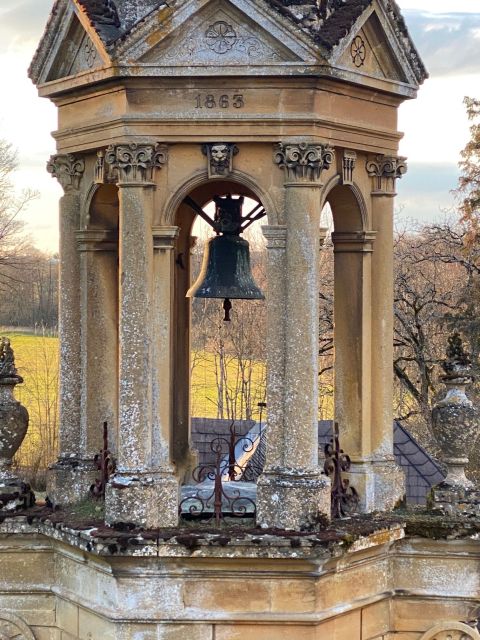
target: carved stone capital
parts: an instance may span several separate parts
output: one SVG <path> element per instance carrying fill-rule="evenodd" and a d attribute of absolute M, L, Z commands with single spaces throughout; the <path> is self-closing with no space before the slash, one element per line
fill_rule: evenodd
<path fill-rule="evenodd" d="M 360 231 L 356 232 L 336 232 L 332 233 L 332 238 L 335 253 L 373 253 L 373 246 L 376 236 L 376 232 L 370 231 L 367 232 Z"/>
<path fill-rule="evenodd" d="M 302 142 L 303 143 L 280 143 L 276 145 L 274 156 L 274 162 L 282 169 L 286 172 L 286 182 L 294 184 L 313 184 L 321 186 L 321 176 L 323 171 L 329 168 L 333 161 L 334 157 L 334 149 L 328 145 L 322 145 L 322 144 Z"/>
<path fill-rule="evenodd" d="M 367 172 L 373 181 L 372 195 L 395 195 L 395 190 L 396 180 L 404 175 L 407 171 L 407 165 L 406 158 L 392 156 L 378 155 L 373 158 L 367 160 L 366 167 Z"/>
<path fill-rule="evenodd" d="M 480 634 L 473 628 L 463 623 L 453 622 L 443 622 L 430 629 L 427 633 L 422 636 L 420 640 L 480 640 Z"/>
<path fill-rule="evenodd" d="M 209 178 L 216 177 L 225 177 L 231 174 L 233 170 L 233 157 L 239 153 L 238 147 L 232 143 L 216 142 L 218 143 L 210 143 L 202 145 L 202 152 L 207 157 L 208 163 L 208 174 Z"/>
<path fill-rule="evenodd" d="M 264 236 L 267 241 L 267 249 L 286 249 L 287 233 L 287 227 L 284 225 L 267 225 L 262 227 L 262 231 Z"/>
<path fill-rule="evenodd" d="M 161 226 L 159 227 L 153 227 L 152 231 L 153 239 L 153 245 L 155 250 L 163 250 L 174 249 L 176 241 L 180 233 L 180 228 L 177 226 Z"/>
<path fill-rule="evenodd" d="M 168 151 L 166 145 L 156 144 L 157 145 L 133 143 L 129 144 L 113 145 L 109 146 L 105 154 L 105 162 L 109 164 L 114 173 L 116 180 L 120 183 L 147 184 L 152 183 L 154 179 L 156 169 L 160 169 L 166 162 L 168 157 Z M 99 165 L 98 169 L 99 177 L 101 177 L 101 169 Z"/>
<path fill-rule="evenodd" d="M 83 159 L 71 154 L 66 155 L 55 155 L 51 157 L 47 164 L 47 171 L 59 181 L 65 193 L 79 191 L 80 187 L 80 183 L 85 170 L 85 164 Z"/>
<path fill-rule="evenodd" d="M 99 252 L 112 251 L 116 250 L 118 242 L 117 240 L 116 233 L 110 230 L 94 229 L 76 231 L 77 244 L 79 252 L 83 253 L 90 252 Z"/>

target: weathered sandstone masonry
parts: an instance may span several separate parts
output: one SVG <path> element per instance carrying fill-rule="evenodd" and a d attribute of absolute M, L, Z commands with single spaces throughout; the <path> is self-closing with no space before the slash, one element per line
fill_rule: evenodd
<path fill-rule="evenodd" d="M 414 98 L 427 75 L 394 0 L 254 0 L 57 0 L 29 73 L 41 94 L 58 107 L 57 152 L 47 167 L 65 190 L 60 205 L 61 248 L 61 369 L 59 458 L 49 471 L 48 496 L 60 510 L 37 507 L 0 521 L 0 637 L 39 640 L 394 640 L 480 640 L 475 624 L 480 600 L 478 522 L 444 518 L 370 514 L 390 510 L 403 496 L 403 478 L 393 459 L 392 406 L 393 195 L 407 165 L 398 153 L 397 109 L 404 100 Z M 179 522 L 180 488 L 190 481 L 197 456 L 190 443 L 190 305 L 192 230 L 198 208 L 229 194 L 253 198 L 265 211 L 264 232 L 268 250 L 267 411 L 266 467 L 257 484 L 257 521 L 213 530 Z M 352 459 L 350 480 L 359 493 L 362 516 L 329 524 L 330 483 L 318 465 L 318 254 L 326 235 L 319 222 L 326 204 L 332 209 L 335 277 L 335 408 L 342 444 Z M 93 458 L 102 446 L 103 422 L 108 422 L 109 448 L 119 464 L 106 488 L 105 517 L 77 519 L 97 474 Z"/>
<path fill-rule="evenodd" d="M 453 541 L 443 537 L 459 531 L 458 524 L 412 522 L 407 528 L 422 535 L 405 538 L 405 528 L 398 524 L 355 523 L 357 534 L 348 533 L 340 526 L 326 534 L 299 534 L 290 538 L 270 533 L 195 533 L 164 530 L 157 536 L 99 530 L 77 531 L 60 524 L 17 518 L 15 522 L 4 522 L 0 528 L 0 556 L 3 564 L 0 585 L 0 633 L 24 640 L 149 640 L 163 638 L 170 640 L 271 640 L 275 638 L 320 640 L 326 637 L 336 640 L 478 640 L 480 634 L 471 626 L 478 615 L 480 562 L 478 535 L 473 528 Z"/>

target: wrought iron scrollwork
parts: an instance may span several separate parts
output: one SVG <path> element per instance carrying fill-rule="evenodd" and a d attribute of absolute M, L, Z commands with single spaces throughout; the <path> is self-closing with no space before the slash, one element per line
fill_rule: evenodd
<path fill-rule="evenodd" d="M 254 499 L 242 494 L 241 489 L 229 487 L 229 483 L 242 482 L 252 482 L 261 472 L 250 459 L 261 437 L 261 432 L 255 439 L 247 435 L 240 436 L 236 430 L 235 420 L 231 422 L 228 436 L 217 435 L 210 443 L 210 449 L 214 456 L 214 462 L 200 465 L 192 472 L 193 480 L 198 485 L 190 496 L 186 496 L 179 505 L 180 514 L 188 514 L 193 517 L 214 517 L 218 524 L 226 515 L 234 517 L 243 517 L 248 514 L 254 517 L 256 512 L 256 504 Z"/>
<path fill-rule="evenodd" d="M 333 518 L 339 518 L 347 516 L 354 512 L 358 506 L 359 498 L 357 491 L 350 484 L 349 479 L 343 478 L 342 474 L 349 471 L 351 467 L 351 462 L 350 458 L 343 450 L 340 445 L 338 423 L 335 423 L 333 437 L 325 447 L 325 456 L 324 471 L 327 476 L 331 478 L 332 487 L 331 492 L 331 509 Z"/>
<path fill-rule="evenodd" d="M 96 479 L 94 484 L 90 487 L 90 491 L 93 497 L 99 499 L 104 499 L 106 486 L 114 472 L 116 467 L 116 463 L 109 448 L 108 437 L 108 426 L 107 422 L 104 422 L 103 427 L 103 448 L 94 458 L 94 463 L 96 467 L 100 472 L 100 478 Z"/>

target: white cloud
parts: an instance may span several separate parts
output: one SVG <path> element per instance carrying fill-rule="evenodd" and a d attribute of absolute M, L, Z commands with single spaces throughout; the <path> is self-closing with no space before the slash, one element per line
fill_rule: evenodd
<path fill-rule="evenodd" d="M 480 13 L 480 0 L 397 0 L 397 4 L 404 10 L 406 9 L 432 13 Z"/>

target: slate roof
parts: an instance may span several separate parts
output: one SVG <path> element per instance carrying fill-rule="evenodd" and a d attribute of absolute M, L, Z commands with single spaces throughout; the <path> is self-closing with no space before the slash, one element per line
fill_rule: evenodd
<path fill-rule="evenodd" d="M 92 25 L 105 43 L 109 43 L 117 39 L 123 32 L 121 20 L 114 0 L 80 0 L 79 5 L 87 16 Z"/>
<path fill-rule="evenodd" d="M 408 504 L 425 504 L 428 491 L 433 486 L 439 483 L 445 478 L 445 474 L 440 466 L 403 426 L 395 421 L 393 425 L 394 439 L 394 453 L 396 462 L 405 471 L 406 481 L 406 498 Z M 192 418 L 192 444 L 199 452 L 199 464 L 207 464 L 213 462 L 214 457 L 210 448 L 210 442 L 218 435 L 228 439 L 231 421 L 200 418 Z M 324 446 L 329 443 L 332 436 L 332 421 L 318 421 L 318 435 L 319 451 L 323 455 Z M 265 463 L 266 441 L 264 435 L 250 461 L 253 469 L 262 469 Z M 251 421 L 236 421 L 236 432 L 242 436 L 248 434 L 255 423 Z"/>

